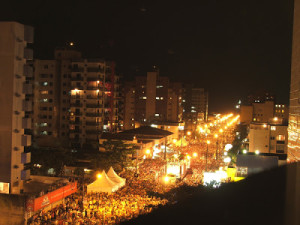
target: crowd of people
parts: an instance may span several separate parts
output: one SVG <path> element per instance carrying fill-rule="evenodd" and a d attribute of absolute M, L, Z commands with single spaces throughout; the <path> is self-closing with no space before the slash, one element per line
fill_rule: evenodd
<path fill-rule="evenodd" d="M 122 177 L 126 178 L 126 185 L 117 191 L 112 193 L 101 193 L 83 194 L 79 192 L 66 198 L 63 203 L 48 211 L 41 211 L 33 216 L 27 223 L 31 225 L 46 224 L 117 224 L 125 220 L 129 220 L 142 214 L 148 213 L 158 206 L 167 204 L 168 200 L 164 198 L 149 194 L 150 193 L 157 193 L 161 196 L 170 189 L 178 187 L 184 184 L 191 186 L 196 186 L 202 183 L 203 177 L 203 173 L 207 168 L 214 169 L 216 165 L 215 161 L 210 159 L 207 166 L 205 158 L 198 157 L 197 159 L 191 159 L 192 172 L 173 183 L 166 183 L 161 181 L 165 174 L 166 166 L 165 161 L 160 159 L 147 159 L 132 170 L 127 170 L 122 173 Z M 190 153 L 195 150 L 195 146 L 190 146 L 183 149 L 183 153 Z"/>

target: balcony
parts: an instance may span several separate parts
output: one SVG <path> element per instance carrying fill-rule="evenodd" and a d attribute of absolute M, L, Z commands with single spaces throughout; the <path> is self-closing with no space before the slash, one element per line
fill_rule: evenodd
<path fill-rule="evenodd" d="M 98 99 L 103 96 L 99 95 L 101 96 L 95 95 L 87 95 L 87 99 Z"/>
<path fill-rule="evenodd" d="M 33 50 L 29 48 L 24 48 L 24 58 L 27 60 L 33 60 Z"/>
<path fill-rule="evenodd" d="M 82 130 L 78 129 L 74 129 L 76 130 L 71 130 L 69 131 L 70 135 L 72 133 L 77 133 L 78 134 L 82 132 Z"/>
<path fill-rule="evenodd" d="M 30 178 L 30 170 L 29 169 L 27 170 L 22 170 L 21 173 L 21 180 L 29 180 Z"/>
<path fill-rule="evenodd" d="M 104 73 L 104 69 L 103 69 L 96 67 L 88 67 L 87 70 L 87 72 L 95 72 Z"/>
<path fill-rule="evenodd" d="M 99 134 L 103 132 L 99 130 L 93 130 L 95 129 L 91 130 L 86 130 L 86 134 Z"/>
<path fill-rule="evenodd" d="M 31 129 L 31 123 L 32 125 L 31 121 L 31 118 L 22 118 L 22 128 L 25 129 Z"/>
<path fill-rule="evenodd" d="M 77 116 L 82 116 L 82 112 L 74 112 L 74 115 Z"/>
<path fill-rule="evenodd" d="M 31 144 L 31 136 L 29 135 L 22 135 L 21 138 L 21 145 L 24 146 L 30 146 Z"/>
<path fill-rule="evenodd" d="M 103 124 L 100 122 L 86 122 L 86 126 L 99 126 Z"/>
<path fill-rule="evenodd" d="M 69 123 L 73 125 L 81 125 L 83 123 L 80 121 L 70 121 Z"/>
<path fill-rule="evenodd" d="M 87 90 L 99 90 L 100 88 L 96 86 L 87 86 Z"/>
<path fill-rule="evenodd" d="M 86 113 L 86 117 L 102 117 L 102 113 Z"/>
<path fill-rule="evenodd" d="M 24 152 L 22 153 L 21 154 L 21 162 L 22 164 L 26 164 L 31 162 L 31 153 L 30 152 L 26 153 Z"/>
<path fill-rule="evenodd" d="M 24 73 L 24 76 L 29 77 L 33 77 L 33 70 L 32 66 L 26 65 L 24 65 L 24 71 L 23 69 Z"/>
<path fill-rule="evenodd" d="M 33 89 L 31 84 L 23 83 L 23 93 L 27 95 L 33 94 Z"/>
<path fill-rule="evenodd" d="M 73 72 L 84 72 L 84 68 L 78 68 L 74 67 L 70 70 Z"/>
<path fill-rule="evenodd" d="M 32 111 L 32 102 L 30 101 L 26 101 L 24 98 L 22 105 L 22 110 L 25 111 Z"/>
<path fill-rule="evenodd" d="M 82 104 L 80 103 L 71 103 L 70 106 L 73 107 L 82 107 Z"/>
<path fill-rule="evenodd" d="M 103 79 L 98 77 L 89 77 L 88 76 L 87 81 L 103 81 Z"/>
<path fill-rule="evenodd" d="M 71 77 L 71 81 L 83 81 L 83 77 Z"/>
<path fill-rule="evenodd" d="M 101 108 L 104 106 L 101 104 L 86 104 L 86 108 Z"/>

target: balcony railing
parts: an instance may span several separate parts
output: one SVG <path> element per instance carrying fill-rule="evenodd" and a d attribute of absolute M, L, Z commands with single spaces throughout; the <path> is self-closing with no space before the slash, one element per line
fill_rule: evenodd
<path fill-rule="evenodd" d="M 83 77 L 71 77 L 71 81 L 83 81 Z"/>
<path fill-rule="evenodd" d="M 99 126 L 103 124 L 100 122 L 86 122 L 86 126 Z"/>
<path fill-rule="evenodd" d="M 84 72 L 84 68 L 74 68 L 73 66 L 72 71 L 73 72 Z"/>
<path fill-rule="evenodd" d="M 86 134 L 99 134 L 102 132 L 99 130 L 86 130 Z"/>
<path fill-rule="evenodd" d="M 101 108 L 104 106 L 101 104 L 86 104 L 86 108 Z"/>
<path fill-rule="evenodd" d="M 102 113 L 86 113 L 86 117 L 102 117 Z"/>
<path fill-rule="evenodd" d="M 73 133 L 81 133 L 81 130 L 79 129 L 74 129 L 76 130 L 71 130 L 68 132 Z"/>
<path fill-rule="evenodd" d="M 80 121 L 70 121 L 70 124 L 75 125 L 81 125 L 83 123 Z"/>
<path fill-rule="evenodd" d="M 89 67 L 88 69 L 87 67 L 87 72 L 95 72 L 104 73 L 104 69 L 99 68 L 95 67 Z"/>
<path fill-rule="evenodd" d="M 73 107 L 82 107 L 82 104 L 78 103 L 71 103 L 70 106 Z"/>
<path fill-rule="evenodd" d="M 87 95 L 87 99 L 98 99 L 102 98 L 102 95 L 97 96 L 99 95 Z"/>
<path fill-rule="evenodd" d="M 102 78 L 94 77 L 89 77 L 88 76 L 87 81 L 103 81 L 103 79 Z"/>

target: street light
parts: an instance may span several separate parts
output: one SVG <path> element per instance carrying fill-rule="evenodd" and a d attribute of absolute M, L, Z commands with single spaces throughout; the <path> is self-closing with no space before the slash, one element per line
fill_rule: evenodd
<path fill-rule="evenodd" d="M 216 142 L 216 160 L 218 160 L 218 134 L 216 134 L 213 136 L 217 139 Z"/>
<path fill-rule="evenodd" d="M 208 146 L 210 143 L 209 139 L 208 141 L 207 139 L 207 145 L 206 158 L 206 170 L 207 172 L 207 167 L 208 153 Z"/>
<path fill-rule="evenodd" d="M 98 173 L 97 176 L 98 179 L 101 179 L 102 178 L 102 174 Z"/>

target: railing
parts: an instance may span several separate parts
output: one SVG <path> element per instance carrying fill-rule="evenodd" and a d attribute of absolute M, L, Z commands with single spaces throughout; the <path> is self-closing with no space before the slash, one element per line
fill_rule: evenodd
<path fill-rule="evenodd" d="M 95 72 L 104 73 L 104 69 L 99 68 L 95 67 L 89 67 L 88 69 L 87 67 L 87 72 Z"/>
<path fill-rule="evenodd" d="M 71 77 L 71 81 L 83 81 L 83 77 Z"/>
<path fill-rule="evenodd" d="M 70 133 L 81 133 L 81 130 L 75 130 L 77 129 L 74 130 L 70 130 Z"/>
<path fill-rule="evenodd" d="M 82 107 L 82 104 L 78 103 L 71 103 L 70 106 L 73 107 Z"/>
<path fill-rule="evenodd" d="M 101 108 L 104 106 L 101 104 L 86 104 L 86 107 L 89 108 Z"/>
<path fill-rule="evenodd" d="M 86 117 L 102 117 L 102 113 L 86 113 Z"/>
<path fill-rule="evenodd" d="M 84 72 L 84 68 L 75 68 L 73 67 L 71 71 L 74 72 Z"/>
<path fill-rule="evenodd" d="M 97 126 L 98 124 L 98 126 L 103 124 L 101 123 L 103 122 L 86 122 L 86 125 L 89 126 Z"/>

